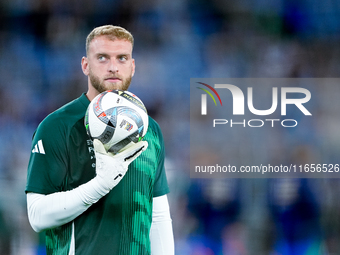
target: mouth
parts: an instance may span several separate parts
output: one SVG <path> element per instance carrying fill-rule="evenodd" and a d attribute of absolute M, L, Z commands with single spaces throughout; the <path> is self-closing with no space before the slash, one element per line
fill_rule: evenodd
<path fill-rule="evenodd" d="M 104 81 L 114 82 L 112 83 L 117 82 L 121 81 L 121 79 L 117 77 L 109 77 L 104 79 L 106 80 Z"/>

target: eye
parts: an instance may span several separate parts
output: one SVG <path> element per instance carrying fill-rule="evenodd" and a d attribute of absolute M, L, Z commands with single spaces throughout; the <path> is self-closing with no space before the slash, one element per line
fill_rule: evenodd
<path fill-rule="evenodd" d="M 99 57 L 98 55 L 98 60 L 101 62 L 103 62 L 107 60 L 106 56 L 102 55 L 100 55 Z"/>
<path fill-rule="evenodd" d="M 120 55 L 118 59 L 123 62 L 127 61 L 128 59 L 129 58 L 125 55 L 122 55 L 121 57 Z"/>

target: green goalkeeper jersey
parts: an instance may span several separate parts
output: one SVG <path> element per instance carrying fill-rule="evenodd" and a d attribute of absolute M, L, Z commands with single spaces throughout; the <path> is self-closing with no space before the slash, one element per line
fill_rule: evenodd
<path fill-rule="evenodd" d="M 169 192 L 164 166 L 164 147 L 162 134 L 158 125 L 153 119 L 149 117 L 149 127 L 145 139 L 149 144 L 147 149 L 134 161 L 130 164 L 129 169 L 121 182 L 106 195 L 73 221 L 61 226 L 46 231 L 46 242 L 47 254 L 68 255 L 72 249 L 76 254 L 87 255 L 99 254 L 130 255 L 137 255 L 150 254 L 150 247 L 149 234 L 152 217 L 152 201 L 153 197 L 164 195 Z M 95 177 L 95 157 L 92 142 L 87 135 L 84 125 L 84 115 L 90 102 L 84 93 L 82 96 L 59 109 L 45 118 L 37 129 L 33 137 L 31 157 L 29 162 L 26 188 L 26 192 L 31 192 L 43 194 L 49 194 L 57 192 L 71 190 L 89 181 Z"/>

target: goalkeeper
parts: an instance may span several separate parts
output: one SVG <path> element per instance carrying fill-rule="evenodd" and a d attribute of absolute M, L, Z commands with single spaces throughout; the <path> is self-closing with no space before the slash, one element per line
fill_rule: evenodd
<path fill-rule="evenodd" d="M 112 155 L 106 152 L 102 143 L 97 140 L 92 141 L 88 138 L 84 125 L 84 117 L 87 107 L 92 99 L 101 92 L 112 89 L 128 89 L 135 71 L 135 62 L 132 57 L 133 41 L 131 33 L 121 27 L 106 25 L 94 29 L 86 38 L 86 54 L 81 63 L 83 73 L 88 77 L 88 90 L 78 98 L 52 113 L 41 122 L 33 136 L 31 157 L 29 162 L 26 188 L 28 215 L 31 226 L 37 232 L 46 231 L 46 254 L 77 254 L 86 255 L 101 254 L 142 255 L 146 254 L 167 255 L 174 254 L 174 245 L 170 212 L 167 197 L 169 190 L 164 168 L 164 145 L 161 131 L 157 123 L 150 116 L 148 131 L 143 140 L 116 155 Z"/>

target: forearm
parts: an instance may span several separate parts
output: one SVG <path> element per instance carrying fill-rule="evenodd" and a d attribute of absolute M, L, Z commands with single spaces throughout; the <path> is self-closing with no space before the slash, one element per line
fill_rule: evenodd
<path fill-rule="evenodd" d="M 52 193 L 54 194 L 45 195 L 34 193 L 27 193 L 27 205 L 29 221 L 33 229 L 37 232 L 60 226 L 71 221 L 88 209 L 92 204 L 97 202 L 97 201 L 111 190 L 103 188 L 98 182 L 96 177 L 89 182 L 69 191 Z"/>
<path fill-rule="evenodd" d="M 93 143 L 96 155 L 96 177 L 90 181 L 70 191 L 58 192 L 47 195 L 32 193 L 27 193 L 27 204 L 29 221 L 33 229 L 37 232 L 60 226 L 71 221 L 89 208 L 92 204 L 96 202 L 118 184 L 124 176 L 130 163 L 135 159 L 148 147 L 148 143 L 144 141 L 139 142 L 127 148 L 118 154 L 114 155 L 106 152 L 102 143 L 95 139 Z"/>
<path fill-rule="evenodd" d="M 174 255 L 174 242 L 172 224 L 168 202 L 166 194 L 164 196 L 153 198 L 153 208 L 152 223 L 150 231 L 151 254 L 160 255 Z"/>

